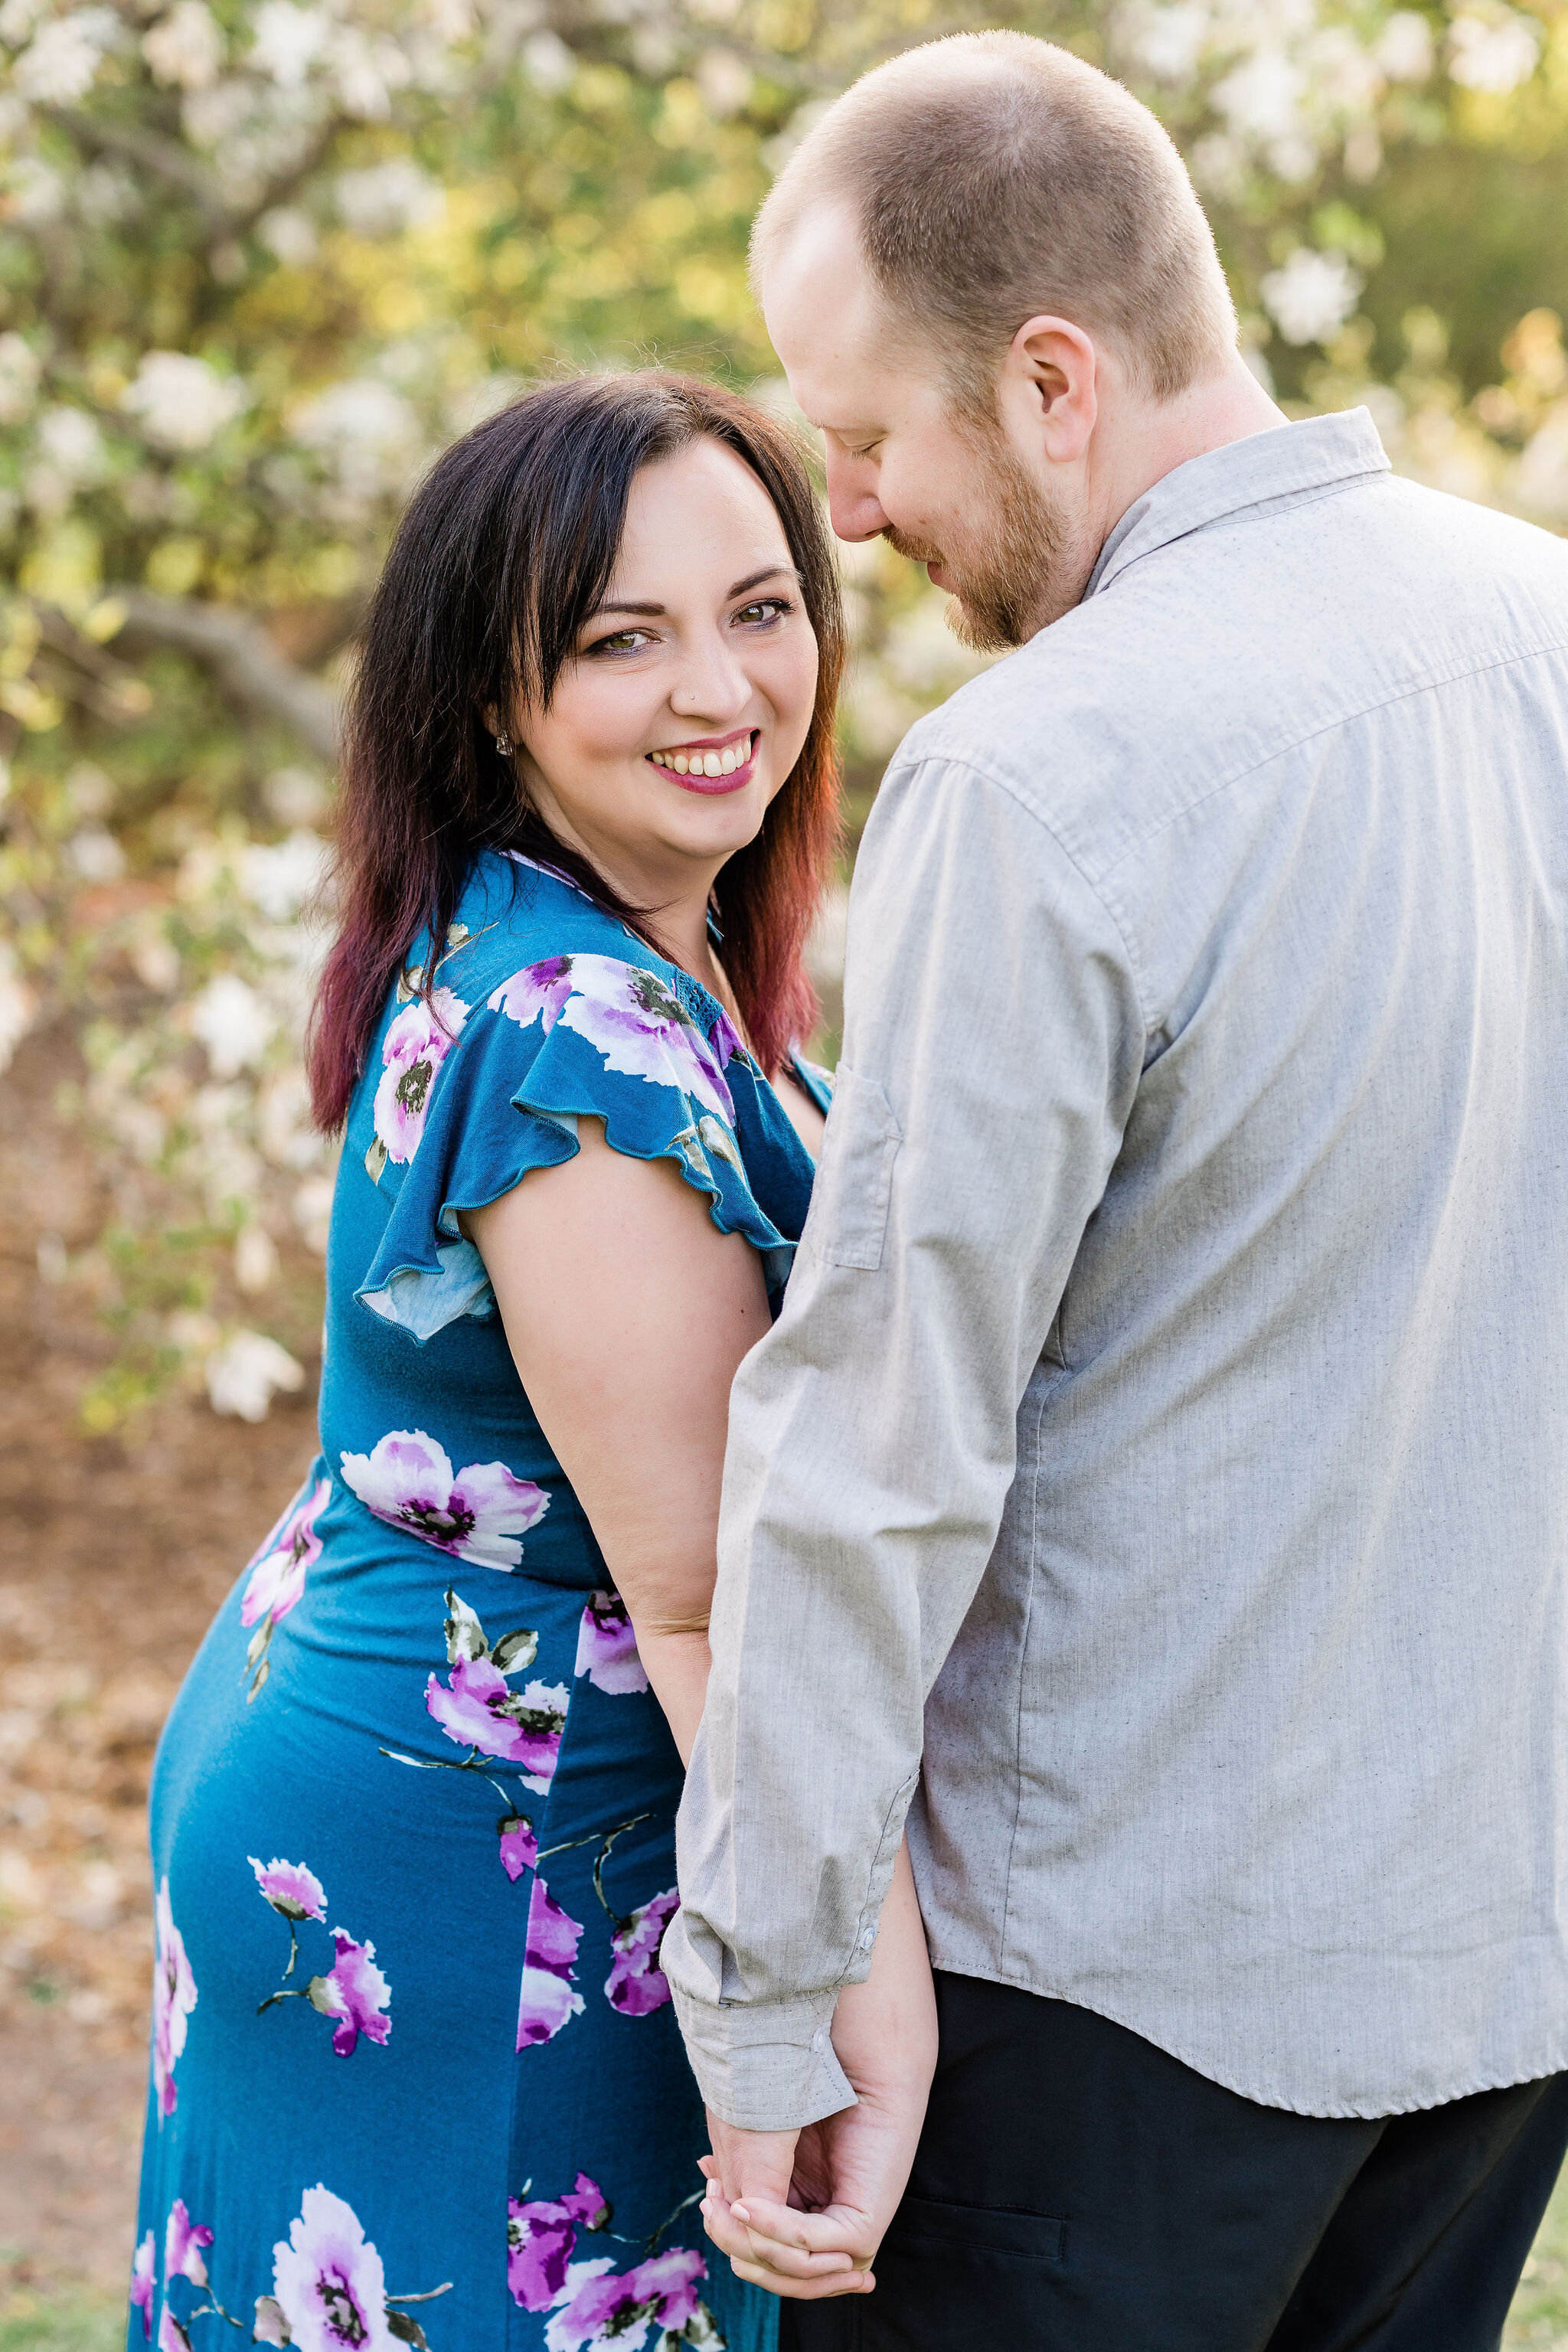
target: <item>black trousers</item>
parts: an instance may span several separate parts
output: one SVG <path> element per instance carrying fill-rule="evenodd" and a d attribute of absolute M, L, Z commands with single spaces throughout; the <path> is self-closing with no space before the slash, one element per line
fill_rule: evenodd
<path fill-rule="evenodd" d="M 941 2059 L 911 2182 L 876 2263 L 872 2295 L 782 2306 L 781 2352 L 1496 2352 L 1512 2295 L 1568 2146 L 1568 2074 L 1466 2097 L 1426 2112 L 1373 2120 L 1310 2119 L 1258 2105 L 1211 2082 L 1126 2029 L 1064 2002 L 973 1979 L 938 1974 Z"/>

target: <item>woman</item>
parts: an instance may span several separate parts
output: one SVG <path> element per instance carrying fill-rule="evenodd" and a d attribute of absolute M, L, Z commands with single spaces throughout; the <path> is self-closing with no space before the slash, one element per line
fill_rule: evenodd
<path fill-rule="evenodd" d="M 773 2340 L 773 2298 L 705 2259 L 696 2206 L 706 2134 L 657 1958 L 675 1897 L 673 1812 L 702 1696 L 728 1387 L 738 1360 L 765 1329 L 805 1216 L 827 1087 L 795 1050 L 814 1013 L 800 953 L 834 837 L 832 723 L 843 646 L 831 560 L 800 458 L 774 423 L 712 386 L 641 374 L 536 391 L 447 453 L 411 505 L 368 618 L 348 732 L 340 868 L 341 930 L 320 991 L 310 1063 L 318 1117 L 345 1133 L 331 1227 L 319 1459 L 211 1628 L 164 1731 L 152 1797 L 157 1935 L 153 2076 L 130 2338 L 172 2350 L 232 2322 L 262 2342 L 484 2352 L 692 2343 L 759 2352 Z M 924 1966 L 908 1875 L 889 1904 L 877 1968 Z"/>

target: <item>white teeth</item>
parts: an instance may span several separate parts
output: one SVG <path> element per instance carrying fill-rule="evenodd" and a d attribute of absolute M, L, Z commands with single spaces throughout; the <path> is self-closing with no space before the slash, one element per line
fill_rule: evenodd
<path fill-rule="evenodd" d="M 753 754 L 755 737 L 749 732 L 740 742 L 726 747 L 721 751 L 693 751 L 689 754 L 678 751 L 661 751 L 649 754 L 654 762 L 679 775 L 694 774 L 716 778 L 733 773 L 746 765 Z"/>

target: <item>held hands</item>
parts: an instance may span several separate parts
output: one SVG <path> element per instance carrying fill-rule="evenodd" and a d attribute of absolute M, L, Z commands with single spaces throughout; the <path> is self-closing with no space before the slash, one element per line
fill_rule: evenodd
<path fill-rule="evenodd" d="M 784 2296 L 810 2300 L 873 2289 L 871 2263 L 909 2179 L 937 2054 L 935 2012 L 926 1947 L 907 1854 L 902 1851 L 886 1904 L 870 1977 L 840 1994 L 833 2028 L 834 2048 L 858 2103 L 800 2131 L 758 2132 L 739 2129 L 709 2114 L 712 2156 L 700 2160 L 709 2186 L 701 2208 L 709 2235 L 742 2278 Z"/>

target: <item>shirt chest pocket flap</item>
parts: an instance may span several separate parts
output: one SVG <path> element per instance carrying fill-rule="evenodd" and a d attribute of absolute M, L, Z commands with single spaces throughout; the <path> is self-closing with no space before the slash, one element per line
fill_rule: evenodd
<path fill-rule="evenodd" d="M 889 1210 L 893 1164 L 903 1139 L 900 1126 L 882 1086 L 840 1064 L 835 1076 L 835 1088 L 809 1218 L 810 1237 L 823 1262 L 871 1272 L 881 1266 Z"/>

